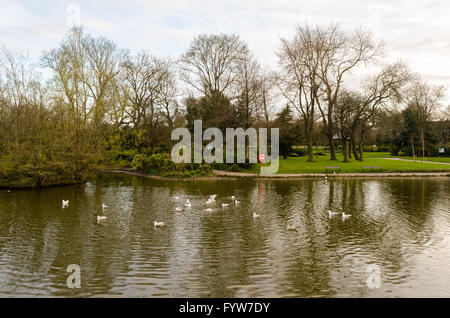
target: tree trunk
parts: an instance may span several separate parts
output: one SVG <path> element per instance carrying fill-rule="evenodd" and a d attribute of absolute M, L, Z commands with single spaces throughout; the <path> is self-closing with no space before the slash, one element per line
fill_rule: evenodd
<path fill-rule="evenodd" d="M 269 121 L 269 115 L 267 107 L 266 94 L 265 89 L 263 89 L 263 101 L 264 115 L 267 127 L 268 129 Z"/>
<path fill-rule="evenodd" d="M 359 141 L 358 145 L 359 147 L 359 161 L 363 161 L 363 142 L 365 130 L 365 128 L 364 123 L 361 129 Z"/>
<path fill-rule="evenodd" d="M 422 130 L 421 134 L 422 150 L 422 163 L 424 163 L 425 151 L 425 147 L 424 143 L 425 145 L 424 138 L 424 133 Z"/>
<path fill-rule="evenodd" d="M 358 152 L 356 150 L 355 129 L 356 128 L 352 128 L 351 135 L 351 140 L 352 140 L 351 144 L 352 150 L 355 160 L 360 160 L 359 157 Z"/>
<path fill-rule="evenodd" d="M 414 141 L 412 134 L 411 136 L 411 142 L 412 150 L 413 160 L 415 160 L 415 156 Z"/>
<path fill-rule="evenodd" d="M 348 140 L 347 138 L 343 138 L 342 143 L 343 141 L 343 148 L 344 148 L 343 150 L 344 158 L 343 162 L 349 162 L 348 153 L 349 153 L 348 148 Z"/>
<path fill-rule="evenodd" d="M 351 159 L 352 159 L 352 146 L 353 142 L 352 139 L 348 139 L 348 158 Z"/>
<path fill-rule="evenodd" d="M 313 151 L 312 132 L 312 125 L 309 121 L 305 121 L 305 127 L 306 131 L 305 133 L 307 141 L 307 149 L 308 157 L 307 161 L 309 162 L 313 162 L 314 161 L 313 156 Z"/>
<path fill-rule="evenodd" d="M 333 124 L 331 114 L 329 111 L 328 118 L 328 133 L 330 148 L 330 160 L 337 160 L 336 156 L 335 147 L 333 136 Z"/>
<path fill-rule="evenodd" d="M 363 161 L 363 146 L 361 140 L 359 143 L 359 161 Z"/>

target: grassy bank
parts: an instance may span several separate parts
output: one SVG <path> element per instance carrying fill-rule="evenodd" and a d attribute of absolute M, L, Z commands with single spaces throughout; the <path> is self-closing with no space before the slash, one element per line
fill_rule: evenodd
<path fill-rule="evenodd" d="M 362 166 L 377 166 L 382 167 L 382 172 L 389 172 L 400 171 L 404 172 L 411 171 L 450 171 L 450 165 L 435 163 L 431 163 L 431 160 L 427 163 L 393 160 L 387 160 L 381 158 L 397 158 L 408 159 L 404 157 L 393 157 L 388 153 L 378 152 L 374 152 L 370 153 L 365 153 L 364 162 L 353 160 L 347 163 L 342 162 L 343 158 L 343 154 L 337 154 L 338 161 L 333 161 L 329 159 L 329 155 L 323 156 L 314 156 L 314 162 L 307 162 L 307 157 L 289 157 L 286 159 L 280 159 L 280 164 L 278 174 L 297 174 L 320 173 L 325 173 L 325 167 L 332 166 L 340 167 L 340 172 L 345 173 L 354 173 L 369 172 L 367 171 L 363 171 Z M 240 169 L 240 172 L 255 173 L 259 173 L 260 170 L 259 165 L 256 165 L 250 169 Z M 449 160 L 441 162 L 450 162 Z"/>
<path fill-rule="evenodd" d="M 0 189 L 26 189 L 59 186 L 81 183 L 85 181 L 89 175 L 89 171 L 87 169 L 80 174 L 75 172 L 72 166 L 65 165 L 57 163 L 36 166 L 30 165 L 26 165 L 8 164 L 3 162 L 0 166 Z"/>

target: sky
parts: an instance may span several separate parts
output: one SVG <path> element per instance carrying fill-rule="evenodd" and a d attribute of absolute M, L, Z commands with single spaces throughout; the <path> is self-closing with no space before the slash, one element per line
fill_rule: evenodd
<path fill-rule="evenodd" d="M 276 50 L 280 45 L 280 38 L 292 38 L 297 24 L 319 24 L 339 23 L 345 29 L 363 28 L 372 31 L 375 39 L 384 41 L 388 60 L 403 59 L 428 82 L 435 85 L 444 85 L 447 89 L 446 103 L 450 103 L 450 1 L 420 0 L 379 0 L 375 1 L 343 0 L 338 1 L 324 0 L 306 1 L 270 0 L 210 1 L 198 0 L 112 0 L 68 1 L 0 0 L 0 45 L 29 54 L 31 58 L 37 60 L 43 51 L 56 47 L 73 24 L 81 24 L 85 32 L 95 36 L 101 35 L 113 41 L 120 47 L 127 47 L 133 52 L 146 50 L 155 55 L 177 57 L 187 49 L 192 38 L 199 33 L 236 33 L 247 42 L 251 51 L 262 64 L 275 70 L 277 64 Z"/>

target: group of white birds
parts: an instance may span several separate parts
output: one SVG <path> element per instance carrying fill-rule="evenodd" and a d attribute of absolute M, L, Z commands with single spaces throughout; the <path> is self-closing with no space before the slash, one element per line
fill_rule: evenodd
<path fill-rule="evenodd" d="M 209 196 L 209 197 L 205 203 L 208 205 L 212 204 L 216 202 L 215 200 L 217 196 L 218 195 L 214 194 Z M 188 198 L 184 204 L 184 207 L 186 210 L 192 208 L 192 204 Z M 157 227 L 164 227 L 166 223 L 162 222 L 154 221 L 154 226 Z M 236 206 L 240 204 L 241 202 L 236 199 L 235 196 L 231 196 L 231 200 Z M 222 210 L 231 206 L 231 203 L 221 203 L 221 204 Z M 183 213 L 184 211 L 182 207 L 176 207 L 174 212 Z M 215 211 L 213 209 L 208 207 L 204 210 L 207 212 L 211 212 Z M 253 218 L 257 218 L 261 215 L 254 213 L 253 214 Z M 178 201 L 180 199 L 177 195 L 176 197 L 175 195 L 174 200 Z"/>
<path fill-rule="evenodd" d="M 212 195 L 210 195 L 210 196 L 206 202 L 206 205 L 209 205 L 215 202 L 215 198 L 218 196 L 215 194 Z M 189 199 L 187 199 L 184 205 L 184 207 L 188 209 L 192 207 L 192 205 Z M 236 199 L 235 196 L 231 196 L 231 200 L 235 205 L 239 205 L 241 202 Z M 230 207 L 230 203 L 222 203 L 220 207 L 225 208 Z M 183 212 L 183 209 L 180 207 L 176 207 L 174 212 Z M 206 208 L 205 212 L 211 212 L 214 210 L 211 208 Z M 180 199 L 177 195 L 173 198 L 177 201 Z M 254 217 L 258 217 L 260 215 L 254 214 Z"/>
<path fill-rule="evenodd" d="M 351 217 L 351 214 L 347 214 L 344 212 L 341 213 L 329 210 L 328 209 L 328 214 L 330 219 L 339 215 L 340 214 L 343 221 Z M 215 195 L 210 195 L 209 199 L 206 201 L 206 205 L 209 205 L 215 202 L 217 195 L 213 194 Z M 106 215 L 97 215 L 97 223 L 108 220 Z M 192 204 L 188 198 L 184 204 L 184 208 L 188 209 L 192 208 Z M 154 221 L 154 227 L 164 227 L 166 223 L 158 221 Z M 62 209 L 69 207 L 69 200 L 62 200 Z M 235 196 L 231 196 L 231 199 L 237 207 L 241 202 L 236 199 Z M 221 205 L 222 209 L 230 207 L 230 203 L 222 203 Z M 183 213 L 183 208 L 181 207 L 176 207 L 175 212 Z M 102 203 L 102 211 L 105 212 L 108 207 L 105 203 Z M 289 230 L 296 230 L 296 227 L 291 225 L 286 228 Z M 213 208 L 206 208 L 205 211 L 208 212 L 213 212 Z M 253 218 L 257 218 L 261 215 L 253 213 Z M 177 195 L 173 198 L 177 201 L 180 199 Z"/>
<path fill-rule="evenodd" d="M 351 214 L 347 214 L 344 212 L 341 213 L 329 210 L 328 209 L 329 218 L 332 218 L 340 214 L 341 214 L 342 221 L 343 220 L 345 220 L 349 218 L 350 216 L 351 218 Z"/>
<path fill-rule="evenodd" d="M 97 215 L 97 222 L 99 223 L 107 220 L 107 216 L 105 215 Z M 63 198 L 62 203 L 62 207 L 63 209 L 68 207 L 69 205 L 69 200 L 64 200 Z M 103 214 L 108 207 L 105 203 L 102 203 L 102 208 Z"/>

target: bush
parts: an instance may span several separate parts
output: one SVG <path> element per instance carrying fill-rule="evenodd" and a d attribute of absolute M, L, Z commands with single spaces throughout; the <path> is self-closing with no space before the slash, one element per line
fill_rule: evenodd
<path fill-rule="evenodd" d="M 302 157 L 302 156 L 306 155 L 306 150 L 301 148 L 294 148 L 293 150 L 292 148 L 292 153 L 297 155 L 298 157 Z"/>
<path fill-rule="evenodd" d="M 133 160 L 135 155 L 137 154 L 137 150 L 133 149 L 131 150 L 126 150 L 122 151 L 116 150 L 110 150 L 105 153 L 105 160 L 107 163 L 114 164 L 126 165 L 132 163 Z"/>
<path fill-rule="evenodd" d="M 379 146 L 378 148 L 377 146 L 376 152 L 390 152 L 390 151 L 389 147 L 383 146 Z"/>
<path fill-rule="evenodd" d="M 138 154 L 134 156 L 132 163 L 132 168 L 137 171 L 145 171 L 148 164 L 148 158 L 146 155 L 142 154 Z"/>
<path fill-rule="evenodd" d="M 188 177 L 193 176 L 205 176 L 210 174 L 212 170 L 212 166 L 206 163 L 202 164 L 198 164 L 196 163 L 188 165 L 184 164 L 175 164 L 171 159 L 168 154 L 164 154 L 155 154 L 148 156 L 144 154 L 137 154 L 134 158 L 132 164 L 133 169 L 137 171 L 145 172 L 150 174 L 153 173 L 158 173 L 164 176 L 184 176 Z"/>

